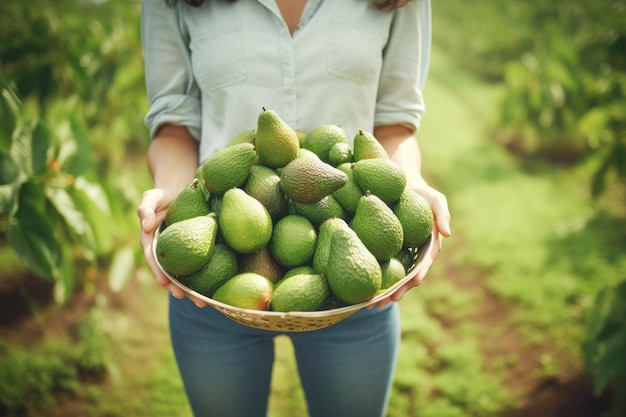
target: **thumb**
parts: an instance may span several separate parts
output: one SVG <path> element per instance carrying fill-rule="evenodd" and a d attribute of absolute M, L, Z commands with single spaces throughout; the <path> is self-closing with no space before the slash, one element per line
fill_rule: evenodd
<path fill-rule="evenodd" d="M 147 234 L 152 233 L 157 227 L 159 222 L 157 218 L 157 211 L 163 197 L 163 195 L 161 191 L 157 189 L 149 190 L 143 193 L 141 201 L 137 210 L 138 218 L 139 216 L 142 231 Z"/>

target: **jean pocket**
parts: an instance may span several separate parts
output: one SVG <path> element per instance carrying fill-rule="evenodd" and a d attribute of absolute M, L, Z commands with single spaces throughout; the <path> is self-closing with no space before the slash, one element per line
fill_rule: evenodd
<path fill-rule="evenodd" d="M 361 23 L 353 22 L 347 22 L 342 20 L 334 19 L 330 30 L 329 39 L 328 57 L 327 61 L 329 73 L 340 77 L 359 82 L 365 83 L 377 80 L 380 74 L 383 60 L 382 56 L 383 38 L 378 34 L 363 28 Z"/>
<path fill-rule="evenodd" d="M 247 71 L 245 59 L 245 50 L 241 25 L 236 25 L 212 32 L 202 33 L 191 42 L 191 53 L 194 75 L 198 84 L 202 90 L 206 92 L 215 90 L 244 81 L 247 75 Z"/>

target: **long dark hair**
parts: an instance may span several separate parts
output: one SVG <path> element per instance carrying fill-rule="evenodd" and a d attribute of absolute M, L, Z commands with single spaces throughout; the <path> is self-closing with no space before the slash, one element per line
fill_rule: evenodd
<path fill-rule="evenodd" d="M 381 10 L 387 11 L 391 11 L 398 8 L 403 6 L 413 1 L 414 0 L 376 0 L 374 1 L 370 1 L 370 5 L 375 8 Z M 198 7 L 202 5 L 205 0 L 183 0 L 186 4 L 192 7 Z M 179 0 L 165 0 L 169 6 L 173 6 Z M 237 0 L 225 0 L 230 2 L 234 2 Z"/>

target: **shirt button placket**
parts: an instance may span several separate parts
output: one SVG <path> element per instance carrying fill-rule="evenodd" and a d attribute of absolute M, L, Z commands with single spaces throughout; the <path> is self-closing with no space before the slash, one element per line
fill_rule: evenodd
<path fill-rule="evenodd" d="M 282 57 L 281 61 L 282 65 L 283 81 L 283 107 L 284 113 L 281 117 L 291 126 L 295 127 L 296 113 L 296 96 L 295 73 L 295 56 L 294 43 L 292 38 L 289 34 L 287 30 L 283 28 L 281 30 L 282 48 L 281 53 Z"/>

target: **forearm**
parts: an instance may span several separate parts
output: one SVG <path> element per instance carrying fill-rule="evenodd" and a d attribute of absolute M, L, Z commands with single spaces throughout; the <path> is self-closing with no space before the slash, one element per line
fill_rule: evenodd
<path fill-rule="evenodd" d="M 185 127 L 170 125 L 165 125 L 160 129 L 151 143 L 147 154 L 148 167 L 153 178 L 155 188 L 163 189 L 176 194 L 194 177 L 198 166 L 198 162 L 199 146 L 197 141 L 193 138 Z"/>
<path fill-rule="evenodd" d="M 186 294 L 179 287 L 163 274 L 153 254 L 153 248 L 154 234 L 163 221 L 169 206 L 178 194 L 195 175 L 198 164 L 198 144 L 185 127 L 170 125 L 165 125 L 157 133 L 151 143 L 147 155 L 148 168 L 154 179 L 154 188 L 144 192 L 137 211 L 141 224 L 141 236 L 140 241 L 144 251 L 144 255 L 147 263 L 155 275 L 157 282 L 166 288 L 177 298 L 183 298 Z M 191 295 L 187 294 L 198 306 L 206 306 L 205 302 Z"/>
<path fill-rule="evenodd" d="M 414 189 L 420 189 L 427 185 L 421 174 L 422 161 L 420 149 L 417 141 L 412 132 L 407 127 L 400 125 L 393 125 L 391 126 L 381 126 L 375 128 L 373 134 L 380 142 L 387 152 L 391 160 L 397 164 L 405 172 L 407 179 L 407 187 Z"/>

